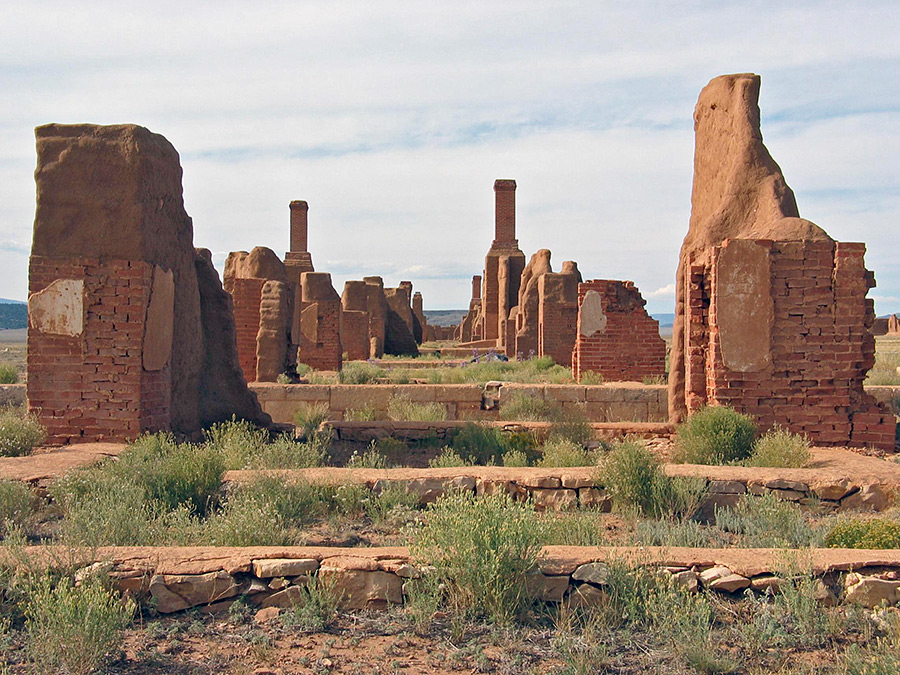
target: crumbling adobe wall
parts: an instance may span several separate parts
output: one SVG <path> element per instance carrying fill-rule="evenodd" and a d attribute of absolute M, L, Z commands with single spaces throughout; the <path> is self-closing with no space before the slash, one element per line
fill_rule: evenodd
<path fill-rule="evenodd" d="M 679 259 L 670 379 L 670 418 L 675 423 L 704 404 L 727 404 L 755 416 L 764 428 L 777 424 L 791 431 L 808 435 L 814 443 L 863 445 L 892 450 L 896 420 L 861 388 L 867 372 L 874 363 L 873 303 L 865 297 L 875 278 L 863 267 L 864 244 L 835 243 L 819 226 L 800 218 L 794 195 L 762 142 L 759 124 L 759 77 L 750 73 L 715 78 L 701 92 L 695 112 L 696 137 L 691 222 Z"/>
<path fill-rule="evenodd" d="M 591 280 L 578 284 L 578 313 L 576 337 L 572 359 L 573 377 L 579 382 L 586 371 L 598 373 L 607 381 L 641 382 L 648 378 L 661 378 L 665 376 L 666 342 L 660 337 L 658 322 L 650 317 L 644 308 L 646 302 L 632 281 Z"/>
<path fill-rule="evenodd" d="M 204 423 L 204 396 L 222 383 L 203 368 L 207 350 L 236 354 L 236 346 L 217 335 L 205 335 L 192 235 L 192 223 L 183 206 L 180 165 L 177 152 L 165 138 L 136 125 L 48 125 L 37 128 L 37 206 L 29 271 L 28 406 L 48 428 L 50 443 L 130 439 L 144 431 L 172 430 L 191 434 Z M 254 400 L 242 379 L 222 401 L 234 412 L 244 409 L 242 396 Z M 258 405 L 247 413 L 253 421 L 267 421 Z"/>
<path fill-rule="evenodd" d="M 342 362 L 342 348 L 340 338 L 341 299 L 333 288 L 330 274 L 309 272 L 301 274 L 300 344 L 297 357 L 298 363 L 303 363 L 317 370 L 340 370 Z"/>
<path fill-rule="evenodd" d="M 527 356 L 538 353 L 539 312 L 538 308 L 539 304 L 538 283 L 543 274 L 552 273 L 551 261 L 551 252 L 547 249 L 541 249 L 534 253 L 522 272 L 519 287 L 516 317 L 516 330 L 515 351 L 519 354 Z"/>
<path fill-rule="evenodd" d="M 565 261 L 560 273 L 546 273 L 539 277 L 537 290 L 538 300 L 538 314 L 537 318 L 538 336 L 538 355 L 552 357 L 555 363 L 567 367 L 571 365 L 573 349 L 576 341 L 578 306 L 578 286 L 581 281 L 581 276 L 574 261 Z"/>
<path fill-rule="evenodd" d="M 365 281 L 346 281 L 341 299 L 342 303 L 341 324 L 341 343 L 348 360 L 367 360 L 370 356 L 368 300 L 367 285 Z"/>
<path fill-rule="evenodd" d="M 223 283 L 226 290 L 232 295 L 239 357 L 242 370 L 247 381 L 274 381 L 278 374 L 285 372 L 288 361 L 288 337 L 291 331 L 294 289 L 287 284 L 287 271 L 285 265 L 272 250 L 264 247 L 256 247 L 249 253 L 242 251 L 230 253 L 226 261 Z M 270 286 L 266 310 L 266 326 L 262 325 L 261 307 L 263 300 L 263 289 L 269 281 L 277 282 L 285 287 Z M 260 357 L 264 365 L 260 373 Z"/>

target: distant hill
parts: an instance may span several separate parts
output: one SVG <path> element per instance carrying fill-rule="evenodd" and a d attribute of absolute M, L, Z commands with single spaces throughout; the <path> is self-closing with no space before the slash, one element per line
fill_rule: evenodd
<path fill-rule="evenodd" d="M 659 322 L 660 327 L 672 327 L 674 324 L 674 313 L 660 313 L 650 315 Z"/>
<path fill-rule="evenodd" d="M 445 326 L 458 325 L 467 312 L 467 310 L 425 310 L 424 313 L 428 324 L 439 326 Z"/>
<path fill-rule="evenodd" d="M 23 305 L 28 304 L 23 301 L 16 300 L 12 299 L 0 298 L 0 304 L 16 304 Z"/>
<path fill-rule="evenodd" d="M 0 330 L 17 329 L 22 329 L 27 327 L 27 304 L 23 303 L 16 303 L 15 301 L 0 303 Z"/>

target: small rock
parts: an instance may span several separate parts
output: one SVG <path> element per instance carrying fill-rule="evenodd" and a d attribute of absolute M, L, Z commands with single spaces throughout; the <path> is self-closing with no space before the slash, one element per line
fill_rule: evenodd
<path fill-rule="evenodd" d="M 530 490 L 535 506 L 540 509 L 555 510 L 568 510 L 576 508 L 578 504 L 577 492 L 575 490 L 563 489 L 543 489 L 535 488 Z"/>
<path fill-rule="evenodd" d="M 288 608 L 299 604 L 303 598 L 303 592 L 301 588 L 297 586 L 288 586 L 288 587 L 265 598 L 260 604 L 262 608 L 268 608 L 272 607 L 281 608 Z"/>
<path fill-rule="evenodd" d="M 576 587 L 565 599 L 565 605 L 571 609 L 575 609 L 595 607 L 601 604 L 605 601 L 606 596 L 605 592 L 589 584 L 583 584 Z"/>
<path fill-rule="evenodd" d="M 807 493 L 789 489 L 771 489 L 771 493 L 782 500 L 788 501 L 797 502 L 806 497 Z"/>
<path fill-rule="evenodd" d="M 836 594 L 831 589 L 831 588 L 820 579 L 817 579 L 814 591 L 814 597 L 819 605 L 826 607 L 834 607 L 839 604 L 839 600 Z"/>
<path fill-rule="evenodd" d="M 881 511 L 887 508 L 890 503 L 890 497 L 883 485 L 875 484 L 862 486 L 860 490 L 843 498 L 841 504 L 841 509 L 851 509 L 875 511 Z"/>
<path fill-rule="evenodd" d="M 674 585 L 690 592 L 697 592 L 699 585 L 697 574 L 691 570 L 685 570 L 683 571 L 674 573 L 671 578 Z"/>
<path fill-rule="evenodd" d="M 280 607 L 274 606 L 271 606 L 258 610 L 254 616 L 255 621 L 260 624 L 264 624 L 269 622 L 278 617 L 282 611 Z"/>
<path fill-rule="evenodd" d="M 286 579 L 282 577 L 276 577 L 271 580 L 268 584 L 268 589 L 277 591 L 283 589 L 289 585 Z"/>
<path fill-rule="evenodd" d="M 775 575 L 769 574 L 764 574 L 751 578 L 750 583 L 750 587 L 755 591 L 762 593 L 770 592 L 775 593 L 779 592 L 784 581 L 783 579 Z"/>
<path fill-rule="evenodd" d="M 594 562 L 581 565 L 572 573 L 572 579 L 576 581 L 584 582 L 600 586 L 604 585 L 608 582 L 609 568 L 605 563 L 599 562 Z"/>
<path fill-rule="evenodd" d="M 809 491 L 809 486 L 805 483 L 783 479 L 779 478 L 765 482 L 765 486 L 770 489 L 785 490 L 795 491 L 805 493 Z"/>
<path fill-rule="evenodd" d="M 845 601 L 861 605 L 867 608 L 873 608 L 885 605 L 892 606 L 898 603 L 898 587 L 900 587 L 900 581 L 890 581 L 869 577 L 863 577 L 858 582 L 847 587 L 845 594 Z"/>
<path fill-rule="evenodd" d="M 851 491 L 855 490 L 856 486 L 851 485 L 849 479 L 845 478 L 834 480 L 819 483 L 815 483 L 811 486 L 814 493 L 822 500 L 837 501 L 848 495 Z"/>
<path fill-rule="evenodd" d="M 714 580 L 709 583 L 709 588 L 716 591 L 732 593 L 750 587 L 750 580 L 740 575 L 735 574 L 731 574 Z"/>

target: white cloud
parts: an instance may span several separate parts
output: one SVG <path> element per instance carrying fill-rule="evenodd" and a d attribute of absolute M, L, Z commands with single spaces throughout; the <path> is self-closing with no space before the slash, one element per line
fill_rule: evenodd
<path fill-rule="evenodd" d="M 672 283 L 657 289 L 651 292 L 644 294 L 644 298 L 670 298 L 674 299 L 676 288 L 674 283 Z"/>
<path fill-rule="evenodd" d="M 552 249 L 554 266 L 574 258 L 586 278 L 634 279 L 656 312 L 670 311 L 672 280 L 690 209 L 693 104 L 701 87 L 717 73 L 753 70 L 762 74 L 763 134 L 798 198 L 801 212 L 840 239 L 868 242 L 867 264 L 879 275 L 879 311 L 900 310 L 900 268 L 896 263 L 895 224 L 900 216 L 900 90 L 884 83 L 896 81 L 900 52 L 895 30 L 900 8 L 895 2 L 737 3 L 597 3 L 488 0 L 413 4 L 399 0 L 262 1 L 255 3 L 89 2 L 90 10 L 59 2 L 21 3 L 0 25 L 0 239 L 29 242 L 34 209 L 32 126 L 49 121 L 136 122 L 166 136 L 182 154 L 186 207 L 195 220 L 195 244 L 212 248 L 221 267 L 225 252 L 267 245 L 281 254 L 288 243 L 288 202 L 299 197 L 310 201 L 310 248 L 318 270 L 330 271 L 339 291 L 345 279 L 380 273 L 389 285 L 410 277 L 430 309 L 467 307 L 471 275 L 479 273 L 493 234 L 492 180 L 503 176 L 518 180 L 518 233 L 522 250 Z M 0 247 L 0 296 L 25 298 L 27 259 Z"/>

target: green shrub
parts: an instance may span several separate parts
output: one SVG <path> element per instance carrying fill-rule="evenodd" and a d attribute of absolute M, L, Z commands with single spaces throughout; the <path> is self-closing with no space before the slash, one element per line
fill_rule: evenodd
<path fill-rule="evenodd" d="M 339 374 L 339 382 L 342 384 L 366 384 L 375 383 L 377 380 L 386 376 L 386 371 L 376 365 L 365 362 L 352 362 L 344 364 Z"/>
<path fill-rule="evenodd" d="M 853 519 L 845 520 L 834 525 L 827 534 L 825 538 L 825 546 L 833 548 L 876 549 L 895 549 L 900 548 L 900 522 L 883 518 L 871 518 L 869 519 Z"/>
<path fill-rule="evenodd" d="M 467 466 L 468 464 L 451 446 L 445 446 L 437 456 L 431 459 L 428 463 L 430 468 L 450 468 Z"/>
<path fill-rule="evenodd" d="M 291 545 L 299 543 L 296 534 L 288 529 L 285 517 L 281 514 L 273 501 L 251 491 L 238 490 L 227 498 L 221 509 L 213 513 L 203 522 L 202 539 L 205 543 L 215 546 L 254 546 Z"/>
<path fill-rule="evenodd" d="M 753 419 L 741 414 L 728 407 L 718 406 L 709 406 L 698 411 L 690 416 L 677 430 L 675 460 L 684 463 L 715 465 L 737 462 L 747 459 L 752 452 L 756 429 Z"/>
<path fill-rule="evenodd" d="M 118 481 L 110 476 L 97 472 L 79 472 L 91 482 L 88 489 L 72 475 L 65 476 L 52 487 L 51 493 L 61 504 L 64 517 L 61 523 L 59 535 L 62 541 L 70 545 L 91 547 L 112 546 L 153 545 L 163 543 L 160 531 L 162 510 L 158 504 L 147 503 L 143 488 L 130 481 Z"/>
<path fill-rule="evenodd" d="M 12 457 L 30 454 L 34 448 L 44 442 L 47 436 L 46 431 L 33 414 L 25 413 L 11 407 L 0 409 L 0 456 Z"/>
<path fill-rule="evenodd" d="M 0 364 L 0 384 L 16 384 L 19 380 L 17 369 L 12 364 Z"/>
<path fill-rule="evenodd" d="M 321 424 L 327 420 L 329 411 L 327 404 L 322 403 L 302 405 L 295 410 L 293 417 L 294 423 L 297 431 L 298 437 L 304 440 L 311 440 L 319 431 Z"/>
<path fill-rule="evenodd" d="M 121 645 L 123 632 L 130 623 L 135 611 L 135 603 L 130 600 L 123 601 L 105 586 L 102 580 L 95 576 L 89 577 L 76 586 L 67 578 L 54 585 L 52 577 L 46 576 L 31 588 L 24 607 L 29 654 L 41 672 L 68 673 L 72 675 L 87 675 L 97 670 L 109 654 Z"/>
<path fill-rule="evenodd" d="M 593 371 L 583 371 L 580 375 L 579 383 L 585 385 L 601 385 L 604 381 L 604 377 L 599 372 Z"/>
<path fill-rule="evenodd" d="M 225 468 L 229 470 L 238 470 L 246 468 L 251 464 L 252 457 L 258 454 L 269 439 L 267 431 L 259 428 L 251 422 L 233 417 L 230 421 L 215 424 L 205 431 L 206 447 L 216 451 L 220 454 L 224 461 Z"/>
<path fill-rule="evenodd" d="M 517 392 L 510 395 L 509 400 L 501 403 L 500 413 L 501 419 L 513 421 L 532 422 L 554 422 L 559 416 L 561 406 L 556 402 Z"/>
<path fill-rule="evenodd" d="M 140 437 L 120 454 L 117 462 L 108 465 L 110 473 L 124 480 L 131 480 L 142 488 L 148 501 L 157 501 L 166 509 L 173 510 L 185 503 L 194 513 L 201 515 L 207 512 L 220 488 L 225 466 L 221 451 L 215 445 L 197 446 L 189 444 L 176 444 L 172 435 L 157 434 Z"/>
<path fill-rule="evenodd" d="M 402 485 L 390 484 L 375 495 L 371 495 L 365 502 L 365 513 L 375 525 L 379 526 L 389 522 L 399 524 L 407 522 L 412 519 L 420 504 L 418 495 L 409 491 Z"/>
<path fill-rule="evenodd" d="M 503 466 L 512 467 L 525 467 L 530 466 L 529 457 L 523 450 L 509 450 L 504 454 L 502 459 L 503 463 Z"/>
<path fill-rule="evenodd" d="M 497 465 L 501 463 L 504 455 L 508 449 L 501 430 L 496 427 L 473 423 L 469 423 L 461 427 L 455 434 L 452 440 L 451 446 L 464 461 L 478 466 Z"/>
<path fill-rule="evenodd" d="M 542 454 L 537 466 L 546 467 L 578 467 L 593 466 L 598 462 L 595 454 L 585 449 L 581 444 L 562 438 L 548 440 L 542 449 Z"/>
<path fill-rule="evenodd" d="M 435 568 L 435 572 L 448 590 L 452 611 L 457 614 L 483 613 L 493 621 L 507 624 L 529 604 L 525 592 L 526 575 L 534 568 L 539 550 L 540 532 L 539 523 L 531 505 L 516 504 L 506 493 L 480 498 L 471 493 L 457 492 L 443 496 L 428 507 L 423 524 L 413 532 L 413 552 L 417 559 Z"/>
<path fill-rule="evenodd" d="M 645 516 L 656 517 L 691 517 L 703 502 L 706 494 L 706 484 L 703 479 L 671 478 L 664 474 L 658 461 L 650 450 L 633 440 L 624 440 L 614 444 L 601 465 L 599 480 L 606 489 L 616 507 L 620 509 L 634 509 Z"/>
<path fill-rule="evenodd" d="M 315 575 L 304 585 L 300 587 L 301 591 L 299 601 L 288 610 L 279 616 L 283 626 L 290 628 L 296 628 L 304 632 L 320 632 L 326 629 L 335 622 L 342 599 L 336 588 L 336 581 L 323 579 L 320 575 Z"/>
<path fill-rule="evenodd" d="M 604 514 L 595 510 L 577 510 L 566 513 L 552 512 L 545 512 L 539 515 L 541 522 L 541 544 L 545 546 L 557 545 L 562 546 L 608 546 L 610 542 L 607 537 L 604 521 Z"/>
<path fill-rule="evenodd" d="M 720 529 L 703 525 L 693 520 L 685 519 L 641 519 L 636 523 L 633 535 L 633 544 L 639 546 L 656 546 L 702 548 L 723 548 L 729 543 L 726 536 Z"/>
<path fill-rule="evenodd" d="M 22 527 L 32 511 L 32 504 L 34 500 L 34 495 L 31 489 L 24 483 L 17 481 L 8 481 L 0 480 L 0 538 L 5 537 L 10 527 Z"/>
<path fill-rule="evenodd" d="M 349 409 L 344 412 L 344 419 L 347 421 L 372 421 L 376 420 L 376 410 L 371 404 L 367 403 L 361 407 L 356 409 Z"/>
<path fill-rule="evenodd" d="M 791 433 L 776 426 L 758 439 L 754 445 L 751 456 L 745 461 L 746 466 L 787 468 L 799 468 L 805 466 L 810 460 L 810 443 L 805 437 Z"/>
<path fill-rule="evenodd" d="M 294 469 L 318 467 L 326 465 L 329 459 L 328 446 L 331 440 L 323 434 L 317 434 L 305 442 L 299 442 L 288 434 L 280 434 L 272 442 L 260 447 L 256 454 L 249 459 L 247 468 L 254 469 Z"/>
<path fill-rule="evenodd" d="M 744 536 L 743 546 L 754 548 L 797 548 L 817 545 L 820 540 L 819 534 L 810 526 L 797 506 L 771 493 L 758 496 L 743 495 L 734 508 L 716 509 L 716 524 L 723 530 Z"/>
<path fill-rule="evenodd" d="M 393 395 L 387 404 L 387 416 L 389 420 L 398 421 L 425 422 L 446 420 L 447 412 L 443 404 L 436 402 L 427 402 L 421 403 L 411 401 L 408 395 Z"/>
<path fill-rule="evenodd" d="M 387 468 L 387 459 L 384 454 L 379 451 L 377 442 L 373 440 L 364 452 L 360 455 L 355 449 L 346 464 L 346 468 L 352 468 L 361 469 L 365 468 L 370 469 L 382 469 Z"/>

